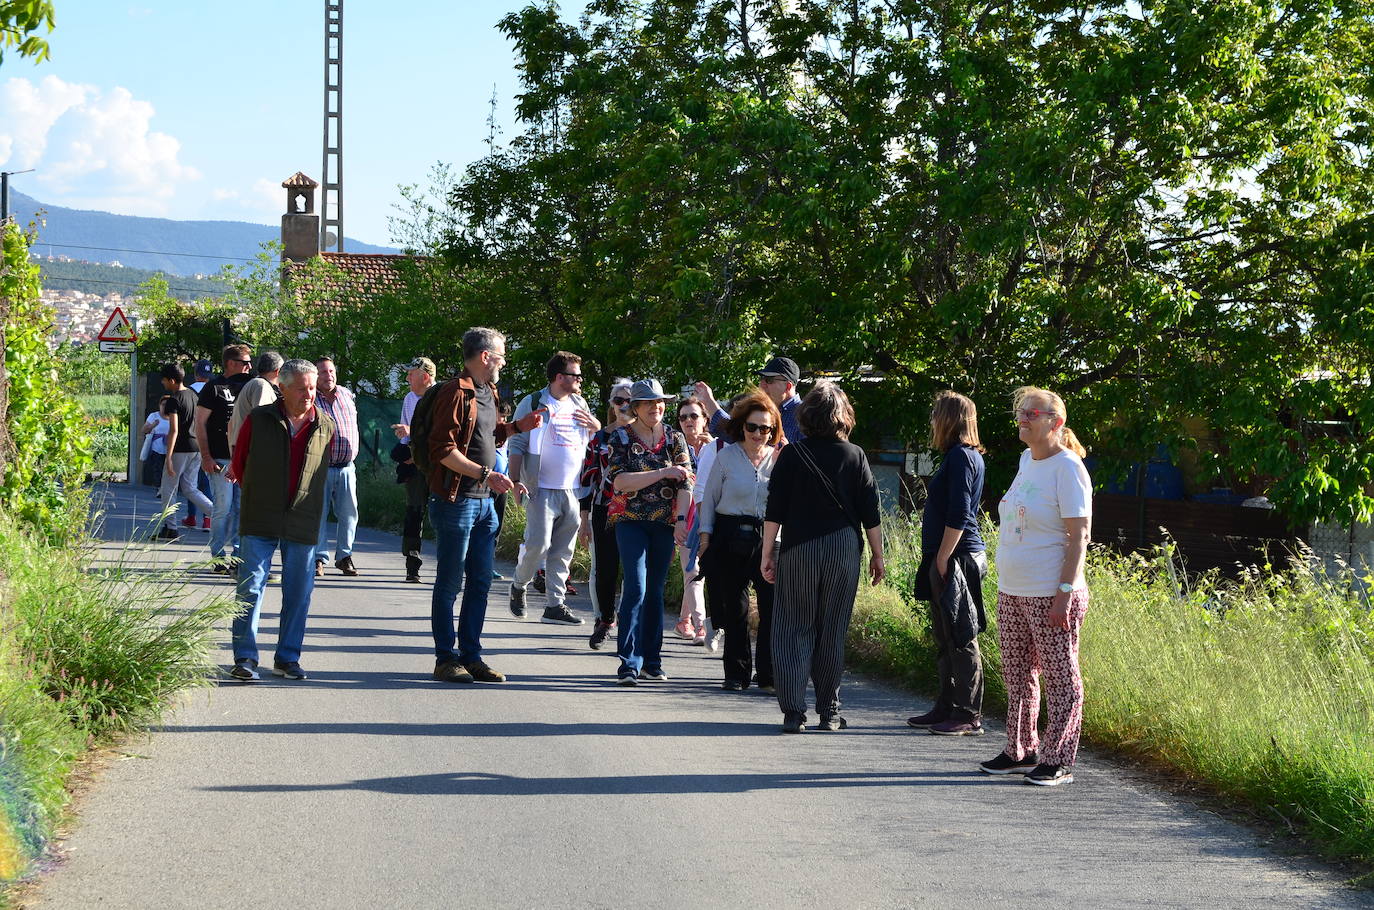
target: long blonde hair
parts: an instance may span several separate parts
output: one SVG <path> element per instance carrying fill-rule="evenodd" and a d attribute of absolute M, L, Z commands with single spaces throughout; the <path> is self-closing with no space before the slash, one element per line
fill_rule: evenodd
<path fill-rule="evenodd" d="M 1067 410 L 1063 399 L 1054 392 L 1034 386 L 1022 386 L 1013 391 L 1013 407 L 1018 410 L 1026 398 L 1036 397 L 1049 402 L 1051 412 L 1065 421 L 1058 431 L 1060 443 L 1081 458 L 1086 456 L 1086 450 L 1075 434 L 1067 424 Z"/>

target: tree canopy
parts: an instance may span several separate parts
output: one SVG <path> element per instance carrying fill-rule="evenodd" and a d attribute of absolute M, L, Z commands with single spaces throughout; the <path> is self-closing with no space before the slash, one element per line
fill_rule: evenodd
<path fill-rule="evenodd" d="M 54 8 L 51 0 L 0 0 L 0 63 L 3 62 L 5 48 L 12 48 L 19 56 L 33 58 L 36 62 L 47 60 L 49 55 L 49 43 L 38 34 L 40 30 L 50 33 L 54 26 Z"/>

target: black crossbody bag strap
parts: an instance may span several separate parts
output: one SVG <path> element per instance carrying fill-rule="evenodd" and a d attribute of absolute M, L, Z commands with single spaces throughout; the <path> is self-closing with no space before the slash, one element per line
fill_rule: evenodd
<path fill-rule="evenodd" d="M 792 446 L 796 450 L 798 455 L 812 472 L 819 480 L 851 525 L 862 535 L 862 524 L 840 498 L 830 480 L 821 470 L 814 460 L 813 456 L 807 451 L 803 443 L 797 443 Z"/>

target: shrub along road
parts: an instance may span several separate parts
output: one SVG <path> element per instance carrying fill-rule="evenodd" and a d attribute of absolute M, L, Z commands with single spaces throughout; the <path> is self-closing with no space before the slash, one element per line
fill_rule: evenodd
<path fill-rule="evenodd" d="M 132 741 L 83 800 L 63 861 L 29 898 L 34 907 L 242 907 L 264 902 L 289 907 L 409 906 L 672 907 L 1015 907 L 1057 903 L 1085 907 L 1369 907 L 1374 901 L 1320 866 L 1269 852 L 1255 834 L 1166 794 L 1141 775 L 1090 753 L 1082 756 L 1074 785 L 1050 790 L 979 774 L 974 766 L 1002 746 L 1000 735 L 952 740 L 908 731 L 903 719 L 920 705 L 900 691 L 850 676 L 844 686 L 847 732 L 783 736 L 775 701 L 757 692 L 725 693 L 718 688 L 718 663 L 670 634 L 665 644 L 670 681 L 627 690 L 613 685 L 614 656 L 586 648 L 587 628 L 515 622 L 505 608 L 505 583 L 496 583 L 485 638 L 491 664 L 510 675 L 507 684 L 455 686 L 432 682 L 427 585 L 405 585 L 397 537 L 363 530 L 354 556 L 362 575 L 348 580 L 332 569 L 317 585 L 304 662 L 309 681 L 230 684 L 192 695 L 148 741 Z M 115 486 L 108 495 L 108 557 L 157 504 L 151 493 Z M 206 559 L 205 535 L 195 532 L 147 556 L 158 561 Z M 278 588 L 271 589 L 262 631 L 270 660 Z M 205 590 L 221 589 L 225 581 L 199 569 Z"/>

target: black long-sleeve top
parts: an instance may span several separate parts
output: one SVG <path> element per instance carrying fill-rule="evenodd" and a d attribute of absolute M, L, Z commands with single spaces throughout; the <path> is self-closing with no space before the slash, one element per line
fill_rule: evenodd
<path fill-rule="evenodd" d="M 837 438 L 809 437 L 804 441 L 783 447 L 771 476 L 764 520 L 778 522 L 783 527 L 782 542 L 783 550 L 854 524 L 796 450 L 804 446 L 850 514 L 855 515 L 865 529 L 880 525 L 878 494 L 865 453 L 857 446 Z"/>

